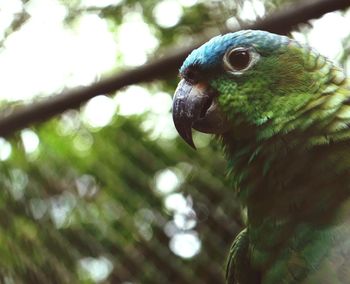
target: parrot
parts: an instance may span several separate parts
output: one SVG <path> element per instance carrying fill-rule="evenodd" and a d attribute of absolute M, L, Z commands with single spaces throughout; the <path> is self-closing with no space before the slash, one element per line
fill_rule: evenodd
<path fill-rule="evenodd" d="M 212 134 L 221 146 L 227 161 L 227 176 L 236 196 L 246 213 L 245 227 L 234 239 L 228 257 L 225 280 L 230 284 L 319 283 L 323 284 L 350 283 L 350 81 L 343 69 L 308 45 L 286 36 L 259 30 L 242 30 L 217 36 L 192 51 L 184 61 L 179 72 L 180 79 L 173 98 L 172 114 L 175 127 L 185 142 L 194 148 L 193 129 L 203 133 Z"/>

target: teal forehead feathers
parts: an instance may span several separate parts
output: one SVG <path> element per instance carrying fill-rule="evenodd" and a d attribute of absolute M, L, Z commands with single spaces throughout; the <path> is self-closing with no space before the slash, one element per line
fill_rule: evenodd
<path fill-rule="evenodd" d="M 192 51 L 190 55 L 186 59 L 180 69 L 180 73 L 184 72 L 189 66 L 195 65 L 199 66 L 203 69 L 207 69 L 213 67 L 221 63 L 221 59 L 228 49 L 241 46 L 247 47 L 252 46 L 261 54 L 275 52 L 281 49 L 282 47 L 287 46 L 290 41 L 287 37 L 274 34 L 265 31 L 255 30 L 243 30 L 234 33 L 230 33 L 212 38 L 212 39 L 198 48 Z"/>

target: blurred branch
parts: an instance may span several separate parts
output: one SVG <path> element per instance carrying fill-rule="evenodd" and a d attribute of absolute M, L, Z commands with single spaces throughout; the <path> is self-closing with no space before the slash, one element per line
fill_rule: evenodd
<path fill-rule="evenodd" d="M 6 137 L 12 134 L 16 131 L 24 128 L 34 123 L 46 120 L 69 109 L 77 108 L 93 97 L 102 94 L 108 94 L 129 85 L 160 79 L 172 74 L 176 74 L 179 67 L 189 52 L 200 44 L 186 48 L 134 69 L 128 70 L 97 82 L 89 86 L 76 88 L 48 98 L 24 107 L 18 108 L 7 115 L 3 114 L 0 118 L 0 136 Z M 350 4 L 350 0 L 311 0 L 309 1 L 300 1 L 296 4 L 279 11 L 253 24 L 242 27 L 242 29 L 260 29 L 282 34 L 286 34 L 290 31 L 297 25 L 319 17 L 326 13 L 347 8 Z M 226 32 L 233 32 L 228 30 Z"/>

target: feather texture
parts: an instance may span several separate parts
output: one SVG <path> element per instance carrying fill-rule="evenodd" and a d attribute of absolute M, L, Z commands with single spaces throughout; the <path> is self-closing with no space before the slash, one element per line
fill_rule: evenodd
<path fill-rule="evenodd" d="M 314 50 L 286 37 L 260 31 L 243 31 L 214 38 L 190 54 L 180 70 L 181 75 L 194 67 L 206 78 L 205 84 L 219 93 L 213 100 L 228 121 L 229 129 L 224 133 L 217 136 L 222 142 L 229 163 L 229 177 L 238 197 L 247 209 L 247 227 L 235 238 L 230 253 L 227 268 L 227 283 L 261 283 L 265 284 L 282 283 L 350 283 L 350 97 L 350 83 L 341 69 Z M 223 65 L 223 57 L 236 47 L 252 49 L 260 55 L 258 63 L 238 74 L 227 73 Z"/>

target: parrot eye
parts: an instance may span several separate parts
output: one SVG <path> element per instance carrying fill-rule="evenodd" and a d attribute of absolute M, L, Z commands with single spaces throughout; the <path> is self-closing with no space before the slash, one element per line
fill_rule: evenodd
<path fill-rule="evenodd" d="M 251 49 L 247 48 L 239 47 L 231 50 L 226 53 L 223 60 L 225 70 L 229 72 L 230 73 L 239 75 L 240 74 L 248 69 L 256 62 L 259 57 L 259 55 Z"/>

